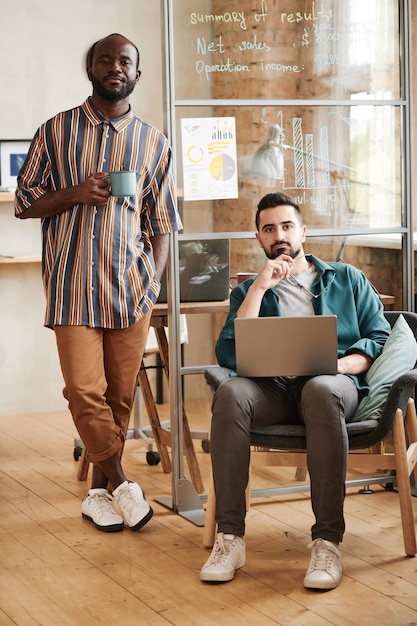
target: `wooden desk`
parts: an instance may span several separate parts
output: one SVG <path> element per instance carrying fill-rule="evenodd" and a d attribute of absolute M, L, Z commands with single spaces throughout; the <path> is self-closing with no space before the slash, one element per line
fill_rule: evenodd
<path fill-rule="evenodd" d="M 185 314 L 207 313 L 228 312 L 229 308 L 229 299 L 221 301 L 203 302 L 185 302 L 180 304 L 180 313 Z M 155 327 L 162 325 L 167 326 L 168 324 L 168 304 L 164 303 L 156 303 L 152 313 L 151 325 Z"/>
<path fill-rule="evenodd" d="M 224 301 L 208 302 L 196 302 L 180 303 L 180 313 L 188 314 L 199 313 L 207 313 L 228 312 L 230 303 L 228 298 Z M 167 326 L 168 312 L 168 305 L 165 303 L 157 303 L 154 307 L 151 321 L 151 325 L 155 327 L 162 325 Z M 395 302 L 395 296 L 390 295 L 380 294 L 380 299 L 384 305 L 393 305 Z"/>
<path fill-rule="evenodd" d="M 392 310 L 395 303 L 395 296 L 382 294 L 378 294 L 384 307 L 384 310 Z"/>

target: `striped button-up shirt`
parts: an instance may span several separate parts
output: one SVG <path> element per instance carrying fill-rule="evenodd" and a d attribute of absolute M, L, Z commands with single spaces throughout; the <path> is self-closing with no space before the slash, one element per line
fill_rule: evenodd
<path fill-rule="evenodd" d="M 26 159 L 18 178 L 15 202 L 15 213 L 18 217 L 41 196 L 51 190 L 57 190 L 80 184 L 92 173 L 124 169 L 135 170 L 137 174 L 137 197 L 110 197 L 103 207 L 78 204 L 63 213 L 42 219 L 42 273 L 47 302 L 44 325 L 82 325 L 107 328 L 124 328 L 133 324 L 149 310 L 158 297 L 160 285 L 155 275 L 151 236 L 172 232 L 182 227 L 176 208 L 176 199 L 171 166 L 172 160 L 171 148 L 165 136 L 153 127 L 145 123 L 130 111 L 118 119 L 106 120 L 88 98 L 81 106 L 57 115 L 41 126 L 35 134 Z"/>

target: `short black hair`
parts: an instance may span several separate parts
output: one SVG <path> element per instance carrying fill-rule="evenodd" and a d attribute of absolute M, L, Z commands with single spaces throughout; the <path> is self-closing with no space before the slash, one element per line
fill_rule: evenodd
<path fill-rule="evenodd" d="M 93 62 L 94 54 L 96 46 L 102 41 L 107 38 L 116 35 L 124 38 L 136 49 L 137 57 L 136 70 L 139 70 L 140 60 L 140 54 L 138 49 L 136 45 L 130 40 L 122 35 L 118 33 L 114 33 L 96 41 L 92 44 L 87 52 L 86 57 L 86 67 L 91 67 Z"/>
<path fill-rule="evenodd" d="M 289 196 L 281 192 L 273 192 L 265 195 L 260 201 L 258 205 L 255 220 L 257 230 L 259 231 L 260 214 L 264 209 L 273 208 L 280 206 L 292 206 L 295 210 L 301 225 L 303 221 L 301 210 L 297 203 Z"/>

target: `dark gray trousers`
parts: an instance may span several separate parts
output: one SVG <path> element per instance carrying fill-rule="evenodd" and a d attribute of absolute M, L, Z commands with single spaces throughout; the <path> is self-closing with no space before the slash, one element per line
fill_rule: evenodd
<path fill-rule="evenodd" d="M 213 398 L 210 444 L 216 499 L 216 520 L 219 532 L 244 536 L 246 511 L 245 492 L 248 482 L 250 455 L 250 427 L 256 425 L 289 424 L 305 423 L 307 442 L 307 462 L 311 484 L 311 499 L 315 522 L 312 528 L 312 539 L 321 538 L 334 542 L 342 541 L 345 528 L 343 509 L 348 448 L 346 424 L 354 415 L 359 401 L 357 389 L 352 379 L 344 375 L 299 378 L 251 379 L 234 377 L 220 385 Z"/>

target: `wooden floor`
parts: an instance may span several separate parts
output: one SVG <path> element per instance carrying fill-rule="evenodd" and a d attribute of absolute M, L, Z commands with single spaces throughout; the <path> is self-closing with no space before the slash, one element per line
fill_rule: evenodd
<path fill-rule="evenodd" d="M 152 502 L 155 514 L 150 523 L 139 532 L 101 533 L 80 516 L 80 502 L 88 485 L 77 480 L 77 463 L 73 460 L 74 430 L 69 414 L 63 413 L 0 418 L 0 626 L 123 625 L 167 626 L 210 625 L 250 626 L 279 624 L 286 626 L 361 625 L 396 626 L 417 624 L 417 559 L 404 557 L 397 493 L 376 486 L 372 495 L 359 494 L 357 488 L 349 490 L 345 505 L 347 530 L 343 544 L 345 575 L 339 588 L 329 592 L 313 592 L 303 588 L 302 581 L 309 559 L 308 542 L 312 517 L 308 495 L 302 494 L 252 500 L 252 506 L 247 518 L 247 565 L 226 585 L 212 585 L 200 583 L 199 570 L 209 553 L 201 546 L 202 530 L 169 509 Z M 130 477 L 139 480 L 151 502 L 155 496 L 171 496 L 171 476 L 163 473 L 160 467 L 146 464 L 146 444 L 141 440 L 129 440 L 126 445 L 124 463 Z M 263 469 L 252 472 L 252 488 L 293 483 L 293 470 Z M 195 441 L 204 480 L 208 485 L 209 457 Z M 194 421 L 201 427 L 201 411 L 188 411 L 192 426 Z M 417 498 L 413 498 L 413 505 L 417 516 Z M 208 411 L 203 418 L 207 428 Z"/>

